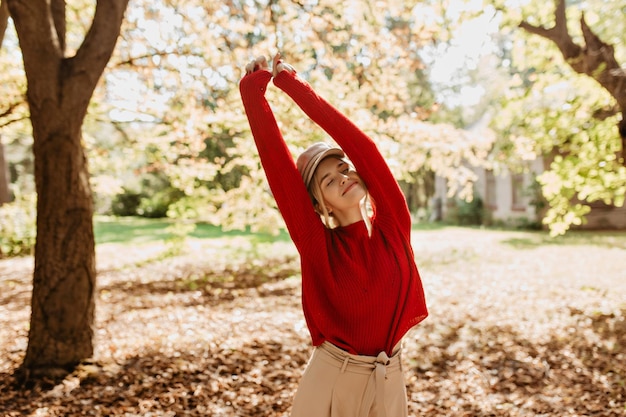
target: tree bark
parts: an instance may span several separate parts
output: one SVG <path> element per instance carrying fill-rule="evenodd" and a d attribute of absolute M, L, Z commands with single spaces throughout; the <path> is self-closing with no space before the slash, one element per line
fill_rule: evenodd
<path fill-rule="evenodd" d="M 9 182 L 8 168 L 4 154 L 4 149 L 1 137 L 0 138 L 0 206 L 10 201 Z M 0 47 L 1 47 L 8 23 L 9 13 L 6 0 L 0 0 Z"/>
<path fill-rule="evenodd" d="M 32 309 L 27 352 L 18 374 L 22 378 L 57 375 L 61 370 L 70 371 L 77 363 L 93 354 L 93 324 L 95 308 L 94 292 L 96 280 L 95 249 L 92 219 L 93 208 L 87 161 L 81 138 L 81 128 L 93 92 L 115 47 L 128 0 L 98 0 L 92 25 L 75 56 L 65 58 L 64 53 L 65 35 L 64 0 L 8 0 L 8 6 L 18 34 L 28 84 L 27 95 L 33 131 L 37 201 L 37 241 L 35 247 L 35 265 L 33 283 Z"/>
<path fill-rule="evenodd" d="M 555 0 L 556 4 L 555 15 L 555 25 L 551 28 L 532 25 L 524 21 L 520 22 L 520 27 L 529 32 L 543 37 L 550 40 L 558 47 L 566 61 L 576 72 L 587 75 L 594 79 L 615 98 L 621 114 L 621 119 L 618 123 L 618 130 L 622 144 L 622 163 L 626 166 L 626 70 L 621 67 L 615 58 L 614 47 L 602 41 L 588 26 L 583 15 L 580 22 L 585 44 L 583 48 L 574 42 L 567 29 L 566 6 L 565 0 Z"/>
<path fill-rule="evenodd" d="M 2 45 L 7 26 L 8 24 L 9 12 L 6 0 L 0 0 L 0 46 Z"/>
<path fill-rule="evenodd" d="M 9 177 L 8 166 L 6 160 L 4 156 L 4 147 L 0 135 L 0 206 L 11 201 L 11 197 L 9 189 Z"/>

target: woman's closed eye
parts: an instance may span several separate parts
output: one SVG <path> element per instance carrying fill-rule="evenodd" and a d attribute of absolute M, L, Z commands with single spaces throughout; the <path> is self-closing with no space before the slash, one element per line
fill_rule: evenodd
<path fill-rule="evenodd" d="M 351 171 L 350 166 L 346 162 L 340 161 L 337 166 L 334 167 L 325 174 L 322 178 L 320 183 L 325 188 L 330 186 L 334 184 L 338 177 L 339 176 L 347 176 Z"/>
<path fill-rule="evenodd" d="M 350 171 L 350 167 L 346 165 L 344 168 L 340 168 L 340 173 L 345 176 L 346 175 L 348 175 Z M 331 176 L 327 184 L 326 185 L 327 187 L 331 185 L 332 185 L 335 180 L 336 175 L 332 175 L 334 176 Z"/>

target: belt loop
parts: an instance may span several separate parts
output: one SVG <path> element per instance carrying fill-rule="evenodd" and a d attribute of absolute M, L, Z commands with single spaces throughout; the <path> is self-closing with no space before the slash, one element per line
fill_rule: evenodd
<path fill-rule="evenodd" d="M 344 373 L 346 369 L 349 362 L 349 358 L 347 355 L 344 360 L 343 364 L 341 368 L 341 373 Z"/>

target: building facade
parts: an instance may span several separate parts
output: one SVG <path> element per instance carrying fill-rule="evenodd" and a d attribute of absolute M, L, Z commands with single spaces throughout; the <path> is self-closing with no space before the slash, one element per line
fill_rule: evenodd
<path fill-rule="evenodd" d="M 474 184 L 474 195 L 482 201 L 483 217 L 483 224 L 497 224 L 509 226 L 523 226 L 527 227 L 540 226 L 546 210 L 545 205 L 540 203 L 540 191 L 535 179 L 544 171 L 544 160 L 538 159 L 529 163 L 524 173 L 516 173 L 504 168 L 496 171 L 482 168 L 472 168 L 477 178 Z M 591 211 L 586 217 L 586 223 L 580 226 L 573 226 L 572 229 L 609 230 L 626 230 L 626 206 L 618 207 L 607 205 L 601 202 L 590 203 Z M 447 197 L 447 186 L 444 178 L 437 177 L 435 181 L 435 197 L 433 207 L 435 212 L 431 218 L 442 220 L 449 220 L 458 206 L 457 199 Z"/>

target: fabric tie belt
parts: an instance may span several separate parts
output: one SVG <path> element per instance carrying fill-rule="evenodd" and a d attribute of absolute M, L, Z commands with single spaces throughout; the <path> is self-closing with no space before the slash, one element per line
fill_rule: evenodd
<path fill-rule="evenodd" d="M 397 371 L 401 370 L 401 361 L 400 356 L 401 350 L 399 346 L 395 349 L 391 358 L 383 351 L 376 356 L 363 356 L 350 354 L 328 342 L 324 342 L 320 347 L 341 364 L 341 372 L 348 370 L 351 372 L 366 373 L 370 375 L 364 392 L 363 398 L 358 415 L 358 417 L 368 417 L 375 400 L 377 405 L 377 417 L 386 417 L 386 413 L 384 404 L 385 390 L 385 381 L 387 372 Z"/>

